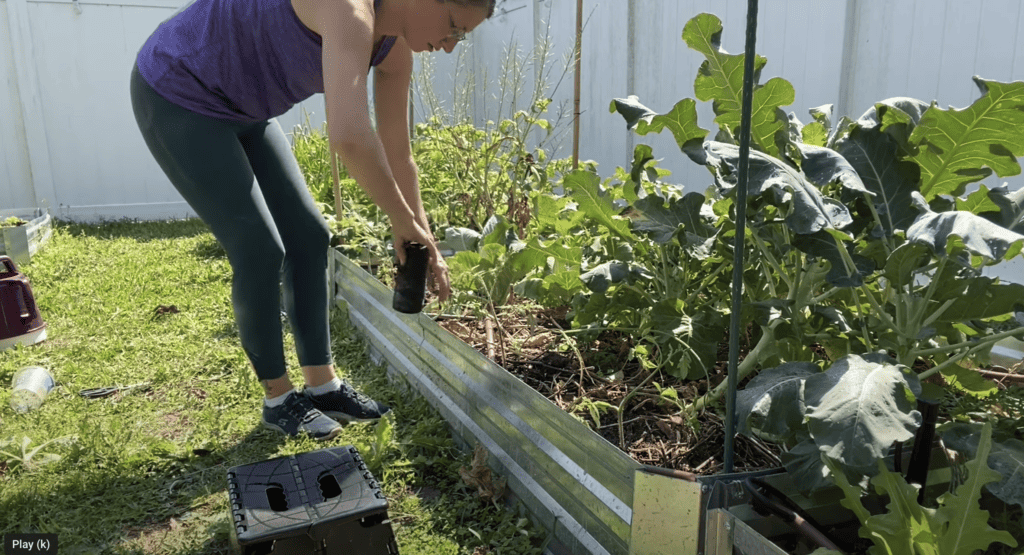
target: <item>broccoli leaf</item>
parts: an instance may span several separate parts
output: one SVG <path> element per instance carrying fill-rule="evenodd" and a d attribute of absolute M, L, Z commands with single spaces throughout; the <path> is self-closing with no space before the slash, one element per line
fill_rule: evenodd
<path fill-rule="evenodd" d="M 1019 131 L 1024 124 L 1024 82 L 1004 83 L 973 77 L 983 95 L 968 108 L 943 110 L 934 105 L 926 111 L 909 139 L 919 151 L 912 159 L 921 166 L 921 192 L 929 202 L 939 195 L 963 195 L 967 184 L 981 180 L 994 172 L 1001 177 L 1017 175 L 1022 171 L 1016 157 L 1024 155 L 1024 135 Z"/>

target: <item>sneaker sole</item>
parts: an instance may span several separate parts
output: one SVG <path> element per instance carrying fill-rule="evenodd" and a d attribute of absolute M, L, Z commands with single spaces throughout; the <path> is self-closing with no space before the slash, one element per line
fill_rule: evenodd
<path fill-rule="evenodd" d="M 382 415 L 377 417 L 369 418 L 358 418 L 342 412 L 328 411 L 320 410 L 323 414 L 343 424 L 353 423 L 374 422 L 392 412 L 390 410 Z"/>
<path fill-rule="evenodd" d="M 342 428 L 339 427 L 334 429 L 327 435 L 319 437 L 313 435 L 308 432 L 299 432 L 300 434 L 304 434 L 311 437 L 317 441 L 327 441 L 335 438 L 342 433 Z M 262 426 L 265 428 L 276 431 L 290 437 L 294 437 L 282 428 L 274 424 L 268 423 L 264 421 L 261 421 Z"/>

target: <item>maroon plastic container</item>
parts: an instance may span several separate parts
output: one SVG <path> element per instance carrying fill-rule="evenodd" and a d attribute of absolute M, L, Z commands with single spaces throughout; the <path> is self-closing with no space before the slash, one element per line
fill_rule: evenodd
<path fill-rule="evenodd" d="M 46 325 L 38 310 L 28 278 L 20 273 L 12 258 L 0 255 L 0 349 L 10 348 L 17 344 L 30 345 L 46 339 Z"/>

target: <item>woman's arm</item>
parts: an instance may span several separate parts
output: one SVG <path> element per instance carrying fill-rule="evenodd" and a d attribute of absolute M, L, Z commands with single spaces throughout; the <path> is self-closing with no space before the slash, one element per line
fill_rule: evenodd
<path fill-rule="evenodd" d="M 418 179 L 418 169 L 413 158 L 410 141 L 409 104 L 411 77 L 413 66 L 412 52 L 403 38 L 399 37 L 384 60 L 376 67 L 374 75 L 374 95 L 377 130 L 382 142 L 389 165 L 406 202 L 416 215 L 417 221 L 431 236 L 431 268 L 442 299 L 447 299 L 449 292 L 448 268 L 436 248 L 427 215 L 423 206 Z"/>
<path fill-rule="evenodd" d="M 420 224 L 429 229 L 429 223 L 422 202 L 418 180 L 418 170 L 412 155 L 410 140 L 409 107 L 409 95 L 413 65 L 412 53 L 403 38 L 398 38 L 385 59 L 375 68 L 374 79 L 374 95 L 377 130 L 382 142 L 390 168 L 407 203 L 416 215 Z"/>
<path fill-rule="evenodd" d="M 446 268 L 428 227 L 421 222 L 422 206 L 411 206 L 392 171 L 382 140 L 371 124 L 367 91 L 367 69 L 374 41 L 372 0 L 334 0 L 311 3 L 317 7 L 315 19 L 322 38 L 325 99 L 328 109 L 328 135 L 332 150 L 339 156 L 347 171 L 366 192 L 373 202 L 388 215 L 399 261 L 405 263 L 404 243 L 415 242 L 427 246 L 431 257 L 431 264 L 441 299 L 446 300 L 450 292 Z M 419 200 L 418 185 L 413 181 L 416 190 L 415 199 Z M 411 53 L 409 67 L 411 75 Z"/>

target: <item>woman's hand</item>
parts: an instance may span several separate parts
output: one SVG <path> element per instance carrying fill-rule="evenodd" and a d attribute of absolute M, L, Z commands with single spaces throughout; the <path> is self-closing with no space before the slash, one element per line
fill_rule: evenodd
<path fill-rule="evenodd" d="M 437 246 L 436 241 L 428 228 L 424 228 L 419 222 L 411 219 L 406 223 L 402 223 L 392 220 L 392 233 L 397 257 L 400 264 L 404 264 L 406 260 L 404 245 L 410 242 L 414 242 L 426 246 L 428 250 L 428 263 L 438 299 L 443 302 L 449 299 L 451 291 L 448 268 Z"/>

